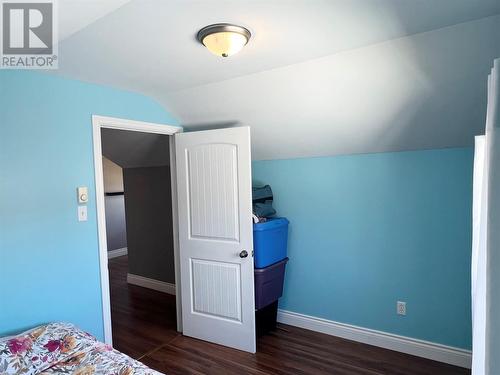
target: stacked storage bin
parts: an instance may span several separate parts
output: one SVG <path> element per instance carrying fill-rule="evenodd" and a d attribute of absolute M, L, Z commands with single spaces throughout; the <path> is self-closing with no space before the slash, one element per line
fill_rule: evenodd
<path fill-rule="evenodd" d="M 260 335 L 276 327 L 278 300 L 282 295 L 284 281 L 285 267 L 288 260 L 287 255 L 288 219 L 284 218 L 273 218 L 263 222 L 254 224 L 254 262 L 255 268 L 254 272 L 255 282 L 255 300 L 257 333 Z"/>

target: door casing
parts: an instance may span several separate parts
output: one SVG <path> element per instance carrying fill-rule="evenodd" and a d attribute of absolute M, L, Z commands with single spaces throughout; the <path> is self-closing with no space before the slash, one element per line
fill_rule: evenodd
<path fill-rule="evenodd" d="M 98 238 L 102 307 L 105 343 L 112 345 L 112 335 L 108 260 L 105 215 L 105 205 L 102 160 L 101 130 L 103 128 L 167 135 L 170 135 L 170 163 L 171 179 L 174 250 L 175 280 L 176 290 L 177 330 L 182 333 L 182 315 L 179 248 L 178 229 L 178 212 L 177 189 L 174 134 L 184 131 L 181 127 L 164 124 L 153 123 L 93 115 L 92 120 L 95 187 L 98 233 Z"/>

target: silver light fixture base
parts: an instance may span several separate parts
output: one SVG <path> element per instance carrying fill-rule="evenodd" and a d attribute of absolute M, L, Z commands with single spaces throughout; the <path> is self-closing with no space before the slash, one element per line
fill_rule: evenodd
<path fill-rule="evenodd" d="M 251 34 L 249 30 L 243 27 L 232 24 L 226 23 L 217 23 L 219 24 L 214 24 L 204 27 L 198 31 L 197 36 L 197 40 L 203 45 L 203 39 L 208 35 L 220 32 L 231 32 L 238 33 L 246 37 L 246 41 L 245 45 L 250 40 Z"/>

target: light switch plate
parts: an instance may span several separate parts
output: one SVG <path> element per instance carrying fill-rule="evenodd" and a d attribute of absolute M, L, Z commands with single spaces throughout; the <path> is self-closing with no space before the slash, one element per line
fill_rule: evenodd
<path fill-rule="evenodd" d="M 87 221 L 87 206 L 78 206 L 78 221 L 80 222 Z"/>
<path fill-rule="evenodd" d="M 84 204 L 88 203 L 88 188 L 86 187 L 78 187 L 77 189 L 78 203 L 80 204 Z"/>

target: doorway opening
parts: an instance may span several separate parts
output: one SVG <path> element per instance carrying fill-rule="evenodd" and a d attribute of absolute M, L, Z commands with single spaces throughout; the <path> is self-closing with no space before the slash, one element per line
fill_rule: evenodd
<path fill-rule="evenodd" d="M 104 128 L 101 132 L 107 243 L 112 327 L 115 348 L 137 359 L 153 349 L 160 343 L 168 342 L 176 331 L 175 274 L 174 259 L 172 203 L 169 144 L 169 136 L 165 135 Z"/>
<path fill-rule="evenodd" d="M 177 265 L 177 203 L 175 181 L 175 156 L 172 150 L 174 133 L 179 132 L 180 128 L 133 121 L 93 116 L 94 142 L 94 163 L 95 169 L 102 293 L 103 297 L 103 313 L 106 342 L 134 358 L 138 359 L 162 343 L 171 340 L 182 328 Z"/>

